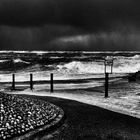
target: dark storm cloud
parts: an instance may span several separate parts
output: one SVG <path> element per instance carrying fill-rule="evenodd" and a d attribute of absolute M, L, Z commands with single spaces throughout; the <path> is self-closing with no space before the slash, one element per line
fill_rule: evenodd
<path fill-rule="evenodd" d="M 107 29 L 112 27 L 112 24 L 118 23 L 125 24 L 130 23 L 138 25 L 140 22 L 140 12 L 139 8 L 140 4 L 139 0 L 105 0 L 1 0 L 0 3 L 0 23 L 2 24 L 23 26 L 48 24 L 65 24 L 82 28 L 98 30 L 96 29 Z"/>
<path fill-rule="evenodd" d="M 77 50 L 94 51 L 140 51 L 140 32 L 138 33 L 133 32 L 125 33 L 115 32 L 117 31 L 113 32 L 109 32 L 111 33 L 103 32 L 102 32 L 94 34 L 79 35 L 67 37 L 61 37 L 51 42 L 53 47 L 53 43 L 56 48 L 57 46 L 61 49 L 64 50 L 64 48 L 67 50 L 72 50 L 70 49 Z"/>
<path fill-rule="evenodd" d="M 140 0 L 0 0 L 0 43 L 1 49 L 14 49 L 19 50 L 31 49 L 54 50 L 118 50 L 123 50 L 122 49 L 130 50 L 134 49 L 139 50 L 138 47 L 140 44 L 140 9 L 139 11 L 140 4 Z M 85 35 L 89 36 L 90 40 L 86 40 Z M 84 39 L 84 43 L 83 44 L 79 38 Z"/>
<path fill-rule="evenodd" d="M 22 50 L 30 50 L 34 49 L 38 50 L 40 49 L 47 50 L 47 49 L 51 50 L 51 48 L 49 48 L 49 42 L 61 36 L 61 37 L 65 36 L 66 37 L 71 35 L 71 36 L 80 34 L 84 34 L 82 30 L 79 30 L 74 28 L 70 26 L 66 26 L 46 25 L 47 26 L 31 27 L 26 27 L 0 26 L 0 46 L 1 50 L 7 49 Z"/>

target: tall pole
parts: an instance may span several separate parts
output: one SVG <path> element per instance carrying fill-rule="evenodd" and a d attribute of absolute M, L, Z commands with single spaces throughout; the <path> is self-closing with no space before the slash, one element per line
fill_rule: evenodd
<path fill-rule="evenodd" d="M 33 90 L 33 74 L 30 74 L 30 89 Z"/>
<path fill-rule="evenodd" d="M 108 96 L 108 85 L 109 73 L 105 73 L 105 98 L 109 97 Z"/>
<path fill-rule="evenodd" d="M 15 74 L 12 74 L 12 90 L 15 90 Z"/>
<path fill-rule="evenodd" d="M 53 92 L 53 73 L 51 73 L 50 76 L 50 92 Z"/>

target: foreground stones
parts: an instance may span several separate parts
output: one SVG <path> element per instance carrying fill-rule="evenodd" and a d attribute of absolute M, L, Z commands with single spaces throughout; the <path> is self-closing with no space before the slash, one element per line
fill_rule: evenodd
<path fill-rule="evenodd" d="M 0 93 L 0 139 L 5 139 L 17 136 L 23 134 L 24 134 L 41 126 L 43 126 L 47 124 L 50 124 L 53 120 L 57 118 L 57 117 L 60 113 L 60 108 L 54 105 L 44 101 L 40 100 L 27 98 L 19 96 L 14 95 L 10 95 L 2 93 Z"/>

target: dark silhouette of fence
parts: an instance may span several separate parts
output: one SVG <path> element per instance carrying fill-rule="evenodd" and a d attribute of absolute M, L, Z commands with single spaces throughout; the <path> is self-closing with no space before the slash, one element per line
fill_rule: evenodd
<path fill-rule="evenodd" d="M 54 85 L 53 78 L 53 73 L 51 73 L 50 76 L 50 92 L 53 92 L 54 91 L 53 86 Z M 15 78 L 15 74 L 12 74 L 12 90 L 16 90 L 16 85 L 15 87 L 16 83 Z M 30 74 L 30 82 L 29 80 L 30 89 L 33 90 L 34 83 L 33 78 L 33 74 Z"/>
<path fill-rule="evenodd" d="M 108 96 L 108 87 L 109 83 L 108 85 L 109 81 L 109 73 L 105 73 L 105 98 L 109 97 Z M 51 73 L 50 76 L 50 91 L 51 93 L 54 92 L 54 84 L 53 73 Z M 16 84 L 15 79 L 15 74 L 12 74 L 12 90 L 15 90 L 16 89 L 15 82 Z M 30 74 L 30 89 L 33 90 L 34 83 L 33 78 L 33 74 Z"/>

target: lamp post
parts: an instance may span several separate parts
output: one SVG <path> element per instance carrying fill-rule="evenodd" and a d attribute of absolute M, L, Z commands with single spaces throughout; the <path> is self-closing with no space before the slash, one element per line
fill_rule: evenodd
<path fill-rule="evenodd" d="M 109 97 L 108 96 L 108 87 L 109 83 L 108 85 L 109 81 L 109 74 L 112 74 L 113 72 L 113 57 L 111 57 L 107 56 L 105 59 L 104 63 L 105 67 L 105 98 Z"/>

